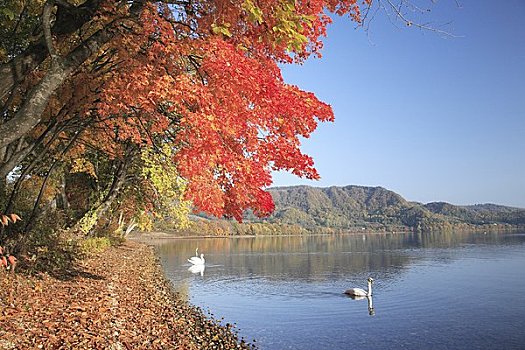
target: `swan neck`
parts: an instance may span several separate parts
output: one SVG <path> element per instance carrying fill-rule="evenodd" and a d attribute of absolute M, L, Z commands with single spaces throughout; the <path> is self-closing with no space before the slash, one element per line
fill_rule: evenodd
<path fill-rule="evenodd" d="M 372 284 L 369 280 L 368 285 L 368 291 L 367 295 L 370 296 L 372 295 Z"/>

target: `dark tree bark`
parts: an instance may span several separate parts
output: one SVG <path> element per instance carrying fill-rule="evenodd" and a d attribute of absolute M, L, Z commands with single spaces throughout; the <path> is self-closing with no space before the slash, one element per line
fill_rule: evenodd
<path fill-rule="evenodd" d="M 100 48 L 114 37 L 117 31 L 115 27 L 119 22 L 116 20 L 104 28 L 100 29 L 79 45 L 64 58 L 58 57 L 54 57 L 50 67 L 44 76 L 29 92 L 20 108 L 12 118 L 0 125 L 0 148 L 4 147 L 23 136 L 39 123 L 50 98 L 65 81 L 89 58 L 93 55 L 99 52 Z M 142 2 L 136 0 L 131 7 L 131 17 L 136 17 L 140 12 L 142 8 Z"/>
<path fill-rule="evenodd" d="M 64 59 L 59 59 L 55 60 L 46 74 L 29 92 L 24 102 L 13 118 L 9 120 L 0 126 L 0 147 L 4 147 L 23 136 L 30 131 L 40 122 L 42 114 L 48 103 L 50 98 L 55 92 L 77 68 L 103 45 L 109 41 L 113 35 L 109 29 L 102 29 L 95 33 L 81 45 L 74 50 Z"/>
<path fill-rule="evenodd" d="M 0 100 L 10 93 L 15 85 L 23 81 L 26 76 L 40 65 L 49 55 L 48 49 L 43 36 L 38 41 L 29 46 L 25 51 L 8 62 L 0 65 Z M 100 0 L 89 0 L 77 7 L 69 5 L 64 1 L 57 2 L 57 7 L 56 20 L 52 29 L 52 34 L 58 36 L 59 40 L 64 38 L 75 32 L 92 19 L 100 3 Z"/>

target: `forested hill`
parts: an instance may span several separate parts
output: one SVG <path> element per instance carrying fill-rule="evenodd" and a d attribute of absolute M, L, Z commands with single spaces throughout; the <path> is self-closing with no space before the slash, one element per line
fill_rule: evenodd
<path fill-rule="evenodd" d="M 299 226 L 309 231 L 326 230 L 361 230 L 398 231 L 404 230 L 417 231 L 428 231 L 452 229 L 503 229 L 515 226 L 525 226 L 525 209 L 507 207 L 491 204 L 487 204 L 467 206 L 456 206 L 448 203 L 436 202 L 425 204 L 408 201 L 395 192 L 379 187 L 350 186 L 321 188 L 306 186 L 293 186 L 291 187 L 276 187 L 269 190 L 275 201 L 276 209 L 273 215 L 264 221 L 266 222 Z"/>

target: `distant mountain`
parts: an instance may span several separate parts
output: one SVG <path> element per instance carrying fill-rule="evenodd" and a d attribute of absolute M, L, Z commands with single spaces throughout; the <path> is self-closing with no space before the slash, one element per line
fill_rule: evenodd
<path fill-rule="evenodd" d="M 218 219 L 201 214 L 192 218 L 190 227 L 184 230 L 174 229 L 170 219 L 157 223 L 156 229 L 165 232 L 175 231 L 179 234 L 188 235 L 230 236 L 245 235 L 268 235 L 351 232 L 420 232 L 463 231 L 500 231 L 521 229 L 525 231 L 525 209 L 508 207 L 492 204 L 481 204 L 466 206 L 458 206 L 443 202 L 434 202 L 425 204 L 407 201 L 399 194 L 381 187 L 351 186 L 322 188 L 306 186 L 276 187 L 269 189 L 276 206 L 274 213 L 270 217 L 261 219 L 249 212 L 245 215 L 243 223 L 239 223 L 234 220 Z"/>
<path fill-rule="evenodd" d="M 484 230 L 492 228 L 504 229 L 519 225 L 525 226 L 525 209 L 507 207 L 491 204 L 487 204 L 467 206 L 457 206 L 442 202 L 436 202 L 425 204 L 414 202 L 409 202 L 397 193 L 380 187 L 351 186 L 322 188 L 306 186 L 294 186 L 290 187 L 277 187 L 269 189 L 276 206 L 274 214 L 263 221 L 269 223 L 299 226 L 309 231 L 329 230 L 342 231 L 352 230 L 395 231 L 431 231 L 453 229 Z"/>
<path fill-rule="evenodd" d="M 448 203 L 440 202 L 433 202 L 425 205 L 425 207 L 434 213 L 456 218 L 464 222 L 475 225 L 492 224 L 500 224 L 521 225 L 525 225 L 525 210 L 523 209 L 504 206 L 493 204 L 480 204 L 465 206 L 455 206 Z"/>

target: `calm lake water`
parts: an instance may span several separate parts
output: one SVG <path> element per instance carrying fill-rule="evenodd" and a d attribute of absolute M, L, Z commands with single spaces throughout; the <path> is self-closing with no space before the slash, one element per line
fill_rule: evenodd
<path fill-rule="evenodd" d="M 189 239 L 155 241 L 166 273 L 178 290 L 186 294 L 192 303 L 210 312 L 224 323 L 236 323 L 240 336 L 264 349 L 525 349 L 525 234 L 458 234 L 402 234 L 356 235 Z M 375 279 L 372 299 L 353 300 L 342 293 L 352 287 L 365 288 L 368 275 Z M 196 246 L 206 256 L 205 271 L 190 271 L 186 259 L 194 255 Z"/>

